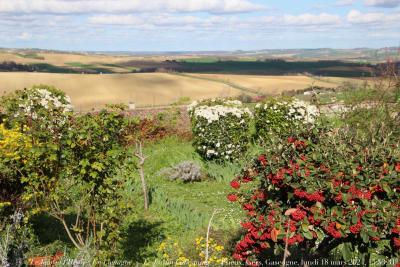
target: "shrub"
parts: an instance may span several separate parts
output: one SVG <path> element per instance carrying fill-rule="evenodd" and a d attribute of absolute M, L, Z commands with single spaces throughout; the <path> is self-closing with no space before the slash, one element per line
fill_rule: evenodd
<path fill-rule="evenodd" d="M 114 256 L 119 242 L 121 221 L 130 204 L 121 202 L 125 178 L 118 176 L 120 165 L 126 157 L 125 141 L 126 121 L 120 110 L 103 110 L 97 113 L 91 113 L 79 116 L 73 116 L 68 99 L 63 93 L 54 88 L 42 86 L 41 87 L 20 91 L 5 97 L 2 102 L 6 116 L 6 126 L 14 126 L 11 131 L 1 128 L 0 139 L 0 168 L 5 159 L 13 172 L 11 179 L 0 171 L 0 178 L 5 177 L 10 180 L 15 180 L 24 184 L 22 198 L 26 207 L 30 207 L 28 216 L 44 210 L 61 222 L 68 236 L 80 253 L 93 252 L 96 259 L 106 259 Z M 75 224 L 71 225 L 66 219 L 66 215 L 76 213 Z M 9 151 L 15 147 L 24 152 L 15 154 Z M 24 145 L 23 140 L 28 140 L 30 146 Z M 19 147 L 14 143 L 19 142 Z"/>
<path fill-rule="evenodd" d="M 247 150 L 250 138 L 250 129 L 249 124 L 252 115 L 248 108 L 244 108 L 240 101 L 223 100 L 219 99 L 201 101 L 200 103 L 194 102 L 189 107 L 189 114 L 191 119 L 193 136 L 193 144 L 197 152 L 206 160 L 215 160 L 220 161 L 237 159 Z"/>
<path fill-rule="evenodd" d="M 264 103 L 260 103 L 255 106 L 255 111 L 254 115 L 255 119 L 256 135 L 267 140 L 273 135 L 280 136 L 288 136 L 293 130 L 304 128 L 308 128 L 314 125 L 319 112 L 316 106 L 310 105 L 305 102 L 291 98 L 273 99 Z"/>
<path fill-rule="evenodd" d="M 31 133 L 39 134 L 37 137 L 44 141 L 48 139 L 60 138 L 67 125 L 68 120 L 70 117 L 72 109 L 70 98 L 63 92 L 53 87 L 42 85 L 38 85 L 29 89 L 19 90 L 2 98 L 1 105 L 5 114 L 6 122 L 7 126 L 29 126 Z"/>
<path fill-rule="evenodd" d="M 27 135 L 21 133 L 19 128 L 7 129 L 4 124 L 0 124 L 0 195 L 0 201 L 11 201 L 15 203 L 19 198 L 23 190 L 23 186 L 21 182 L 21 175 L 19 170 L 27 159 L 27 153 L 31 147 L 31 142 Z"/>
<path fill-rule="evenodd" d="M 167 176 L 170 180 L 180 180 L 184 182 L 190 182 L 197 181 L 201 180 L 201 170 L 200 166 L 196 163 L 192 161 L 184 161 L 173 167 L 169 168 L 166 169 L 161 172 L 162 174 Z"/>
<path fill-rule="evenodd" d="M 252 103 L 253 101 L 253 97 L 247 94 L 243 93 L 241 94 L 236 98 L 243 103 Z"/>
<path fill-rule="evenodd" d="M 0 265 L 4 267 L 20 267 L 25 266 L 26 254 L 33 244 L 33 236 L 31 230 L 25 222 L 24 213 L 20 210 L 16 210 L 12 216 L 6 217 L 0 217 Z M 0 214 L 2 209 L 2 203 L 0 203 Z"/>
<path fill-rule="evenodd" d="M 255 265 L 257 260 L 263 260 L 268 249 L 282 255 L 286 245 L 290 251 L 296 250 L 302 253 L 292 253 L 292 258 L 301 256 L 305 261 L 325 257 L 332 250 L 341 244 L 343 258 L 347 261 L 351 259 L 353 253 L 357 251 L 368 261 L 370 254 L 379 254 L 387 260 L 393 261 L 400 256 L 400 175 L 400 147 L 396 138 L 380 133 L 372 141 L 359 136 L 357 132 L 353 133 L 347 129 L 321 135 L 317 140 L 310 140 L 290 137 L 275 148 L 261 155 L 232 182 L 231 186 L 238 191 L 228 195 L 228 200 L 233 202 L 238 201 L 247 214 L 246 218 L 241 224 L 246 232 L 235 248 L 234 258 Z"/>

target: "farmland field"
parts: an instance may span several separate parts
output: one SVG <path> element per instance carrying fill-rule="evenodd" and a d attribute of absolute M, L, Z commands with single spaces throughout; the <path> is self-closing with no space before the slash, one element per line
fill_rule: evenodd
<path fill-rule="evenodd" d="M 363 80 L 357 79 L 353 79 L 333 77 L 325 77 L 322 79 L 302 75 L 294 76 L 277 76 L 233 75 L 211 74 L 193 74 L 190 76 L 198 77 L 204 79 L 214 80 L 234 84 L 240 87 L 243 87 L 260 94 L 275 95 L 282 93 L 289 90 L 300 90 L 308 87 L 312 85 L 317 86 L 334 88 L 344 82 L 360 83 Z"/>
<path fill-rule="evenodd" d="M 42 73 L 6 72 L 0 74 L 0 92 L 6 92 L 29 87 L 36 84 L 43 84 L 52 85 L 66 92 L 72 99 L 73 103 L 77 110 L 88 110 L 102 107 L 108 103 L 123 103 L 134 102 L 139 106 L 152 106 L 169 105 L 184 97 L 189 97 L 193 100 L 217 97 L 234 97 L 243 93 L 252 94 L 260 93 L 270 95 L 277 95 L 287 90 L 302 89 L 314 84 L 319 86 L 332 87 L 337 87 L 339 82 L 351 79 L 326 78 L 323 82 L 306 76 L 257 76 L 235 75 L 216 75 L 200 74 L 180 75 L 164 73 L 111 74 L 96 75 L 90 74 L 64 74 Z"/>
<path fill-rule="evenodd" d="M 225 97 L 238 95 L 240 91 L 233 89 L 226 85 L 219 83 L 176 76 L 162 73 L 140 74 L 87 75 L 73 74 L 21 73 L 0 73 L 0 78 L 1 82 L 0 87 L 1 92 L 14 90 L 29 87 L 35 84 L 45 84 L 52 85 L 66 92 L 72 99 L 72 101 L 77 110 L 87 110 L 102 107 L 108 103 L 127 103 L 131 101 L 135 102 L 138 106 L 161 105 L 165 105 L 173 103 L 182 97 L 188 96 L 194 99 L 216 97 Z"/>

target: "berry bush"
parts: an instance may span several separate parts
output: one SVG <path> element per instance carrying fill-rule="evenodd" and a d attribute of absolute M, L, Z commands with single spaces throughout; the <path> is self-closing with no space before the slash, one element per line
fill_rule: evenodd
<path fill-rule="evenodd" d="M 327 257 L 331 251 L 340 245 L 344 260 L 350 260 L 356 251 L 362 254 L 367 261 L 372 254 L 394 262 L 400 255 L 400 148 L 397 141 L 386 136 L 379 140 L 367 141 L 346 129 L 334 132 L 327 132 L 307 139 L 291 136 L 267 151 L 256 159 L 235 179 L 231 182 L 231 187 L 236 191 L 226 196 L 230 202 L 238 202 L 246 213 L 246 218 L 241 224 L 245 233 L 235 247 L 234 258 L 250 265 L 260 265 L 268 250 L 273 251 L 280 256 L 287 245 L 289 251 L 301 251 L 301 253 L 292 253 L 294 258 L 299 255 L 306 260 Z"/>

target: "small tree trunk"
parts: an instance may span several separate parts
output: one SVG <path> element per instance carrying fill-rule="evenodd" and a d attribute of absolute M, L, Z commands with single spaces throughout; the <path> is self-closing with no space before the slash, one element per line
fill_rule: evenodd
<path fill-rule="evenodd" d="M 287 257 L 291 254 L 290 253 L 288 249 L 288 241 L 289 235 L 290 221 L 290 217 L 288 220 L 288 224 L 286 232 L 286 240 L 285 245 L 283 258 L 282 263 L 282 267 L 285 267 L 286 265 L 286 261 Z"/>
<path fill-rule="evenodd" d="M 205 266 L 209 266 L 208 262 L 209 258 L 209 237 L 211 229 L 212 222 L 213 218 L 215 215 L 217 211 L 215 208 L 209 221 L 209 222 L 207 230 L 206 238 L 206 242 L 205 259 Z"/>
<path fill-rule="evenodd" d="M 144 198 L 144 206 L 145 210 L 148 210 L 148 192 L 146 183 L 144 174 L 143 167 L 141 164 L 139 167 L 139 171 L 141 179 L 142 187 Z"/>
<path fill-rule="evenodd" d="M 136 151 L 135 155 L 139 160 L 138 166 L 140 178 L 141 178 L 142 189 L 144 197 L 144 209 L 147 210 L 148 210 L 149 203 L 148 196 L 148 192 L 147 185 L 145 180 L 144 169 L 144 164 L 147 157 L 143 155 L 143 149 L 142 142 L 138 141 L 136 144 Z"/>
<path fill-rule="evenodd" d="M 364 258 L 364 265 L 365 267 L 369 267 L 370 265 L 370 253 L 367 253 Z"/>

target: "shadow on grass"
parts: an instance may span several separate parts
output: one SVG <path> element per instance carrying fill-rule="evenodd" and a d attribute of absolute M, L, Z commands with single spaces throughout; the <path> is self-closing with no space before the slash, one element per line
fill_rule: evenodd
<path fill-rule="evenodd" d="M 60 221 L 49 215 L 45 213 L 41 213 L 31 218 L 30 223 L 31 221 L 32 225 L 34 232 L 37 237 L 40 244 L 45 245 L 49 244 L 55 241 L 61 241 L 68 244 L 72 244 L 63 226 Z M 67 215 L 66 218 L 67 223 L 70 225 L 74 222 L 75 216 L 73 215 Z"/>
<path fill-rule="evenodd" d="M 162 222 L 150 222 L 144 219 L 140 219 L 132 223 L 126 229 L 123 234 L 123 241 L 122 243 L 124 258 L 136 262 L 143 262 L 147 259 L 156 257 L 157 253 L 156 248 L 153 246 L 165 238 L 163 231 Z"/>

